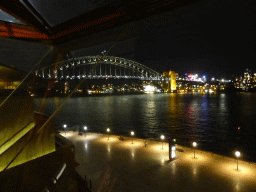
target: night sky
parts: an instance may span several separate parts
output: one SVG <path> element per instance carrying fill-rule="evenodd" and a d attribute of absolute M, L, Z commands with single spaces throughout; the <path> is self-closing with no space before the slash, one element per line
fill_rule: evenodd
<path fill-rule="evenodd" d="M 179 9 L 179 14 L 172 19 L 167 18 L 160 24 L 151 25 L 141 30 L 138 36 L 117 43 L 108 54 L 126 58 L 139 62 L 161 73 L 164 71 L 172 69 L 182 75 L 186 72 L 198 73 L 201 75 L 206 75 L 208 79 L 212 77 L 219 78 L 230 78 L 243 73 L 246 68 L 256 72 L 256 68 L 254 63 L 256 58 L 255 53 L 255 40 L 254 36 L 255 20 L 255 14 L 253 8 L 255 5 L 254 1 L 222 0 L 216 0 L 214 1 L 208 0 L 192 4 Z M 27 43 L 14 43 L 8 40 L 0 39 L 0 50 L 1 48 L 0 62 L 4 64 L 13 65 L 18 68 L 28 71 L 40 58 L 45 53 L 49 47 L 42 45 Z M 103 50 L 109 48 L 113 42 L 106 44 L 72 52 L 72 56 L 94 55 L 99 54 Z"/>
<path fill-rule="evenodd" d="M 134 38 L 120 42 L 110 51 L 109 55 L 114 55 L 134 60 L 150 67 L 159 72 L 172 69 L 182 75 L 186 72 L 198 73 L 207 77 L 224 78 L 230 78 L 243 73 L 246 67 L 256 72 L 254 63 L 255 59 L 255 43 L 253 26 L 255 21 L 255 14 L 252 9 L 253 6 L 252 1 L 243 2 L 228 0 L 222 1 L 218 0 L 216 1 L 204 1 L 182 8 L 180 11 L 181 13 L 173 19 L 166 19 L 162 24 L 151 26 L 142 30 L 137 38 Z M 85 54 L 91 55 L 95 54 L 99 54 L 101 50 L 108 49 L 112 43 L 74 52 L 74 56 L 79 56 Z M 190 12 L 185 11 L 189 6 Z"/>

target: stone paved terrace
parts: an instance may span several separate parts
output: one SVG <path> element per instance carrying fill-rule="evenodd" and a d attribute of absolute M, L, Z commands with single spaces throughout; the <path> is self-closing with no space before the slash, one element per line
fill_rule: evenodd
<path fill-rule="evenodd" d="M 194 160 L 194 149 L 176 145 L 177 151 L 177 157 L 174 161 L 169 161 L 168 146 L 168 142 L 164 143 L 164 146 L 162 150 L 162 142 L 151 141 L 147 141 L 148 145 L 145 148 L 145 140 L 133 138 L 134 145 L 132 139 L 126 136 L 124 141 L 119 140 L 119 136 L 109 135 L 109 141 L 107 135 L 92 133 L 88 133 L 85 135 L 79 136 L 77 132 L 60 133 L 73 142 L 76 148 L 76 160 L 80 165 L 75 169 L 83 178 L 86 174 L 87 180 L 91 179 L 92 183 L 92 191 L 115 191 L 119 192 L 130 191 L 187 191 L 185 192 L 194 191 L 237 191 L 252 192 L 256 191 L 256 164 L 239 160 L 239 169 L 237 172 L 237 161 L 233 158 L 226 157 L 203 151 L 196 150 L 196 157 Z"/>

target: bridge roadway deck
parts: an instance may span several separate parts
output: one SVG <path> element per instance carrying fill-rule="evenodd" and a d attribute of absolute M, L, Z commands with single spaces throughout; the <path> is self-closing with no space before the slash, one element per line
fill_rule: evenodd
<path fill-rule="evenodd" d="M 194 160 L 194 149 L 176 145 L 177 151 L 177 157 L 174 161 L 169 161 L 168 148 L 168 143 L 164 143 L 164 147 L 162 150 L 162 143 L 154 141 L 147 141 L 147 147 L 145 147 L 145 140 L 134 138 L 133 145 L 131 138 L 125 138 L 124 142 L 119 140 L 118 136 L 110 135 L 109 140 L 107 135 L 92 133 L 80 136 L 75 132 L 67 132 L 66 135 L 62 132 L 61 134 L 73 142 L 76 147 L 76 161 L 80 164 L 75 170 L 84 178 L 85 174 L 88 180 L 91 179 L 92 183 L 92 191 L 140 191 L 196 191 L 242 191 L 251 192 L 256 191 L 256 164 L 239 160 L 239 169 L 237 172 L 237 163 L 235 159 L 218 155 L 212 153 L 196 150 L 196 157 Z"/>

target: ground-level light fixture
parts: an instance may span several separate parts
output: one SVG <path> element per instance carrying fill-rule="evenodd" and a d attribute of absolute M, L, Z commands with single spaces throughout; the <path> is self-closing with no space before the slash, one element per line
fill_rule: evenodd
<path fill-rule="evenodd" d="M 132 138 L 132 145 L 133 143 L 133 139 L 134 131 L 131 132 Z"/>
<path fill-rule="evenodd" d="M 85 136 L 86 138 L 86 134 L 87 126 L 84 126 Z"/>
<path fill-rule="evenodd" d="M 169 158 L 170 160 L 174 160 L 176 157 L 176 148 L 175 141 L 177 140 L 170 138 L 172 137 L 168 137 L 169 147 Z"/>
<path fill-rule="evenodd" d="M 238 159 L 240 156 L 240 152 L 238 151 L 236 151 L 235 154 L 237 158 L 237 171 L 238 169 Z"/>
<path fill-rule="evenodd" d="M 197 143 L 195 142 L 193 142 L 194 152 L 194 159 L 195 157 L 195 148 L 197 145 Z"/>
<path fill-rule="evenodd" d="M 162 150 L 163 148 L 163 142 L 165 137 L 163 136 L 165 135 L 161 135 L 162 143 Z"/>
<path fill-rule="evenodd" d="M 108 141 L 109 139 L 109 134 L 110 130 L 111 129 L 107 128 L 108 136 Z"/>
<path fill-rule="evenodd" d="M 67 125 L 65 124 L 64 123 L 63 127 L 65 131 L 65 135 L 66 135 L 66 131 Z"/>

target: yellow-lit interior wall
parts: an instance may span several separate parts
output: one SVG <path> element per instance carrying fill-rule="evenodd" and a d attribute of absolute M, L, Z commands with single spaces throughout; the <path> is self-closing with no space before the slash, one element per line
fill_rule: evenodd
<path fill-rule="evenodd" d="M 4 89 L 5 87 L 5 82 L 0 80 L 0 89 Z"/>
<path fill-rule="evenodd" d="M 0 89 L 16 89 L 18 87 L 21 82 L 20 81 L 16 81 L 10 82 L 12 81 L 6 81 L 0 80 Z"/>
<path fill-rule="evenodd" d="M 42 131 L 34 137 L 28 145 L 26 145 L 32 136 L 36 131 L 34 119 L 33 104 L 33 98 L 29 97 L 11 97 L 0 109 L 0 171 L 2 171 L 11 161 L 24 146 L 25 146 L 24 150 L 18 155 L 9 168 L 26 162 L 39 157 L 55 151 L 55 136 L 51 129 L 51 124 L 45 127 L 43 131 Z M 4 100 L 0 98 L 0 103 Z"/>

